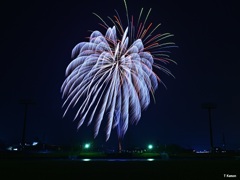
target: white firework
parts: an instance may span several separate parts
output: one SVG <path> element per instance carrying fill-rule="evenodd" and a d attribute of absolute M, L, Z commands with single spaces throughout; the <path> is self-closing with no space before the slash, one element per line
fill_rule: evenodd
<path fill-rule="evenodd" d="M 75 119 L 79 118 L 78 129 L 86 121 L 89 126 L 95 119 L 94 138 L 98 135 L 102 122 L 106 120 L 106 140 L 109 139 L 112 129 L 117 127 L 119 141 L 123 138 L 128 128 L 130 122 L 137 124 L 141 117 L 141 112 L 149 106 L 151 93 L 154 98 L 154 92 L 157 88 L 159 82 L 162 82 L 159 77 L 154 71 L 155 68 L 165 72 L 166 73 L 172 75 L 169 70 L 162 66 L 161 63 L 175 62 L 169 58 L 169 53 L 168 48 L 175 47 L 174 42 L 162 42 L 172 35 L 168 33 L 152 35 L 160 25 L 159 23 L 150 33 L 152 23 L 146 27 L 144 27 L 151 9 L 149 10 L 144 22 L 140 22 L 143 10 L 142 8 L 136 25 L 133 23 L 133 19 L 129 21 L 127 6 L 124 0 L 126 10 L 128 27 L 123 28 L 119 15 L 113 17 L 114 19 L 109 18 L 113 24 L 111 27 L 97 15 L 103 23 L 103 26 L 107 29 L 105 35 L 96 30 L 92 32 L 88 42 L 81 42 L 74 47 L 72 51 L 72 60 L 66 69 L 66 78 L 61 88 L 63 95 L 66 99 L 63 106 L 66 106 L 65 115 L 70 107 L 80 104 L 75 116 Z"/>

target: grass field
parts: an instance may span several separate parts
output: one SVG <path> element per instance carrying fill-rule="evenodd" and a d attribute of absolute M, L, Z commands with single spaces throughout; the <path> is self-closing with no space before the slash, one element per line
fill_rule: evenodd
<path fill-rule="evenodd" d="M 32 153 L 16 152 L 18 153 L 1 152 L 0 157 L 0 180 L 11 179 L 29 179 L 33 180 L 56 179 L 76 180 L 79 179 L 103 179 L 118 179 L 120 178 L 124 180 L 133 179 L 144 179 L 149 180 L 154 179 L 169 180 L 203 180 L 234 179 L 240 179 L 240 160 L 239 155 L 218 154 L 214 155 L 206 154 L 183 154 L 175 156 L 172 155 L 165 159 L 161 158 L 159 153 L 125 154 L 109 154 L 89 152 L 74 153 L 70 152 L 58 153 Z M 147 161 L 150 157 L 153 161 Z M 87 159 L 89 161 L 83 161 L 83 159 Z"/>
<path fill-rule="evenodd" d="M 0 179 L 32 179 L 36 180 L 51 179 L 64 179 L 68 180 L 73 179 L 95 179 L 99 178 L 112 179 L 148 179 L 163 179 L 179 180 L 183 179 L 204 180 L 212 179 L 210 180 L 227 179 L 240 179 L 240 160 L 173 160 L 138 161 L 89 161 L 85 162 L 78 159 L 73 160 L 65 159 L 33 159 L 0 159 Z M 233 175 L 234 177 L 229 178 L 229 175 Z"/>

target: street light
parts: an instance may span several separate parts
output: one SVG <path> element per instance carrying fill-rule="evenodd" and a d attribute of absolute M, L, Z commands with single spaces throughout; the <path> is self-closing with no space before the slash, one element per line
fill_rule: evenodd
<path fill-rule="evenodd" d="M 202 108 L 209 110 L 208 111 L 209 128 L 210 136 L 210 143 L 211 153 L 215 152 L 214 151 L 213 139 L 212 126 L 211 113 L 212 109 L 215 109 L 216 107 L 216 105 L 212 103 L 203 103 L 202 106 Z"/>
<path fill-rule="evenodd" d="M 153 145 L 151 144 L 149 144 L 148 147 L 149 150 L 152 150 L 153 149 Z"/>
<path fill-rule="evenodd" d="M 84 145 L 84 149 L 89 149 L 90 147 L 90 143 L 87 143 Z"/>

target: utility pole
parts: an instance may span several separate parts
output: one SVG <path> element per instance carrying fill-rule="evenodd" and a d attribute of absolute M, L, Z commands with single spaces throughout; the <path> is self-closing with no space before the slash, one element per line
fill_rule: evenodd
<path fill-rule="evenodd" d="M 225 135 L 226 134 L 222 133 L 222 148 L 225 152 L 226 150 L 226 144 L 225 139 Z"/>
<path fill-rule="evenodd" d="M 25 105 L 24 114 L 24 118 L 23 127 L 22 136 L 21 145 L 23 150 L 25 149 L 26 137 L 26 122 L 27 116 L 28 106 L 34 103 L 32 102 L 34 101 L 28 100 L 20 100 L 20 104 L 21 104 Z"/>
<path fill-rule="evenodd" d="M 212 128 L 212 124 L 211 113 L 212 109 L 215 109 L 216 107 L 217 106 L 212 103 L 204 103 L 203 105 L 202 103 L 202 108 L 207 109 L 208 111 L 209 126 L 210 140 L 210 147 L 211 149 L 210 150 L 212 154 L 214 151 L 213 139 Z"/>

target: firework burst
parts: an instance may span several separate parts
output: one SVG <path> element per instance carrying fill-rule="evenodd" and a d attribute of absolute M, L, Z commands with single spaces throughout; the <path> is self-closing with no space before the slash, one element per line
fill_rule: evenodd
<path fill-rule="evenodd" d="M 81 42 L 74 47 L 72 51 L 72 60 L 66 69 L 66 78 L 61 88 L 62 94 L 66 98 L 63 106 L 66 106 L 65 115 L 70 107 L 80 104 L 74 119 L 79 119 L 78 128 L 86 121 L 89 126 L 95 120 L 94 137 L 98 135 L 100 127 L 103 121 L 107 121 L 106 134 L 106 140 L 109 139 L 112 129 L 116 127 L 119 139 L 123 138 L 128 128 L 129 123 L 137 123 L 140 119 L 142 110 L 146 109 L 150 103 L 150 95 L 154 96 L 154 92 L 157 88 L 159 82 L 163 83 L 160 78 L 153 70 L 160 70 L 172 76 L 171 72 L 162 65 L 174 61 L 169 58 L 169 48 L 175 47 L 174 42 L 166 42 L 165 40 L 173 35 L 169 33 L 159 34 L 155 33 L 160 25 L 160 23 L 153 28 L 151 23 L 146 25 L 147 20 L 151 10 L 150 8 L 145 18 L 142 19 L 143 7 L 140 12 L 137 21 L 134 21 L 133 16 L 129 19 L 128 11 L 126 2 L 124 1 L 126 11 L 127 27 L 124 26 L 117 11 L 115 16 L 109 19 L 113 26 L 109 26 L 101 17 L 94 13 L 101 21 L 101 25 L 106 29 L 105 35 L 96 30 L 92 32 L 87 42 Z"/>

